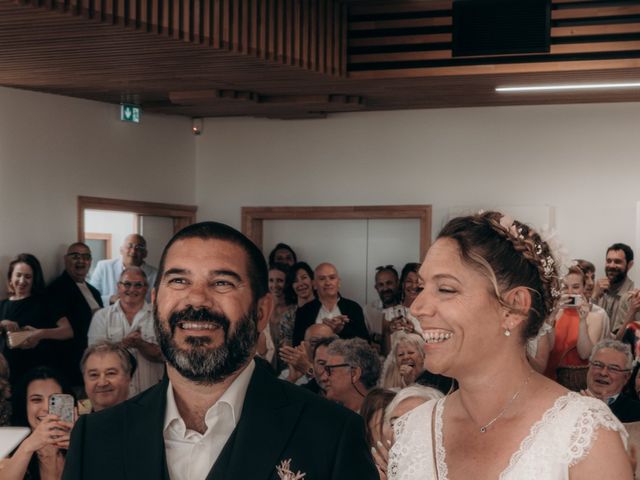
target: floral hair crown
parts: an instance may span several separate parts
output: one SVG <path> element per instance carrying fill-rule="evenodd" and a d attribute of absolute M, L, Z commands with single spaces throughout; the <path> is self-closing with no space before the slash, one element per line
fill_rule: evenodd
<path fill-rule="evenodd" d="M 523 249 L 517 248 L 518 252 L 525 248 L 530 252 L 531 260 L 535 261 L 541 268 L 540 269 L 545 281 L 550 285 L 550 290 L 551 297 L 555 300 L 559 298 L 561 294 L 559 286 L 559 278 L 565 270 L 566 262 L 562 261 L 566 256 L 565 251 L 558 240 L 555 233 L 547 229 L 542 229 L 539 234 L 539 240 L 530 234 L 530 230 L 526 232 L 523 226 L 508 215 L 502 215 L 498 223 L 507 232 L 507 237 L 514 245 L 519 244 L 523 246 Z"/>

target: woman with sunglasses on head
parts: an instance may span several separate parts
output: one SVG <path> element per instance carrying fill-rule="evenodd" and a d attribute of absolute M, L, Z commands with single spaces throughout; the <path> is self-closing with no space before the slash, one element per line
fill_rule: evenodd
<path fill-rule="evenodd" d="M 0 346 L 0 353 L 4 354 L 9 364 L 12 384 L 18 381 L 29 368 L 39 365 L 57 365 L 54 342 L 73 338 L 73 331 L 67 317 L 55 318 L 45 293 L 44 277 L 40 263 L 36 257 L 27 253 L 22 253 L 10 262 L 7 277 L 9 298 L 0 301 L 0 328 L 5 334 L 3 343 L 4 349 Z"/>
<path fill-rule="evenodd" d="M 625 450 L 627 436 L 623 427 L 603 402 L 568 390 L 533 370 L 526 357 L 525 342 L 537 334 L 546 316 L 554 309 L 560 290 L 556 261 L 547 243 L 531 228 L 497 212 L 486 213 L 452 219 L 444 228 L 428 252 L 420 270 L 424 288 L 412 305 L 412 313 L 419 319 L 425 340 L 425 365 L 429 370 L 455 378 L 460 388 L 443 399 L 427 402 L 401 418 L 395 424 L 396 444 L 391 448 L 387 473 L 390 480 L 459 479 L 515 479 L 575 480 L 601 478 L 632 480 L 632 469 Z"/>

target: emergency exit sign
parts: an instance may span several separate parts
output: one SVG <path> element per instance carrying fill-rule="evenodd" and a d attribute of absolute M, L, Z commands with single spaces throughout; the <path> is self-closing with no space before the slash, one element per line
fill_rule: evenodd
<path fill-rule="evenodd" d="M 131 104 L 121 104 L 120 115 L 120 120 L 125 122 L 138 123 L 140 122 L 141 112 L 141 107 Z"/>

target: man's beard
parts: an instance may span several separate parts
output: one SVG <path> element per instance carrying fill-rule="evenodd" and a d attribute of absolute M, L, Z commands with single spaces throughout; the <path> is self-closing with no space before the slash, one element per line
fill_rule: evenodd
<path fill-rule="evenodd" d="M 621 283 L 625 280 L 627 273 L 628 269 L 609 268 L 605 268 L 605 272 L 611 284 L 617 284 Z"/>
<path fill-rule="evenodd" d="M 173 367 L 184 377 L 192 381 L 203 384 L 209 384 L 220 383 L 240 369 L 247 362 L 254 352 L 258 337 L 258 333 L 255 320 L 256 316 L 254 307 L 244 316 L 237 323 L 234 330 L 230 331 L 230 321 L 226 316 L 204 308 L 197 310 L 191 307 L 172 313 L 168 320 L 169 332 L 159 316 L 156 304 L 153 308 L 155 321 L 154 325 L 160 347 L 168 363 Z M 175 331 L 180 321 L 210 322 L 222 329 L 224 333 L 224 341 L 220 346 L 214 347 L 208 345 L 213 341 L 209 336 L 187 336 L 184 341 L 192 347 L 185 350 L 177 346 L 174 340 Z"/>
<path fill-rule="evenodd" d="M 397 300 L 397 296 L 395 291 L 390 289 L 386 289 L 381 291 L 380 290 L 379 295 L 380 299 L 385 307 L 390 306 L 395 304 Z"/>

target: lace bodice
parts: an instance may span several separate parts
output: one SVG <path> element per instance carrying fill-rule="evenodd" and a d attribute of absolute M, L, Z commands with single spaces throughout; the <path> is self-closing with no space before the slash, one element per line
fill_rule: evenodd
<path fill-rule="evenodd" d="M 569 392 L 557 400 L 531 428 L 530 432 L 510 459 L 509 465 L 500 475 L 499 480 L 565 480 L 569 478 L 569 468 L 577 463 L 587 455 L 597 435 L 597 430 L 602 428 L 619 432 L 626 447 L 627 434 L 624 428 L 604 403 L 597 399 L 582 396 L 574 392 Z M 432 412 L 435 407 L 435 457 L 438 467 L 439 480 L 448 480 L 448 474 L 442 432 L 442 414 L 446 398 L 427 402 L 397 420 L 394 426 L 396 441 L 389 454 L 388 480 L 420 480 L 435 479 L 434 458 L 431 436 L 431 426 Z"/>

